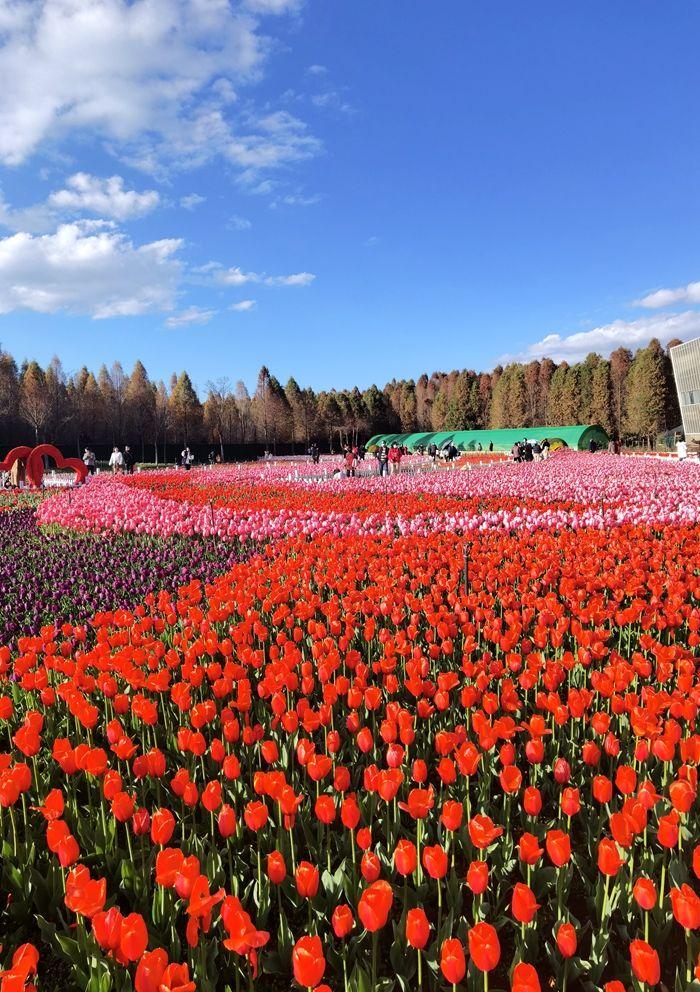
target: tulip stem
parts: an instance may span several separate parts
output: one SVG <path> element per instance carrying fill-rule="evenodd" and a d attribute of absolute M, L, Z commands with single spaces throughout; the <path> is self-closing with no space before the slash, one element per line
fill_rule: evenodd
<path fill-rule="evenodd" d="M 417 967 L 418 989 L 422 988 L 422 968 L 421 951 L 419 947 L 417 950 Z"/>
<path fill-rule="evenodd" d="M 377 930 L 372 933 L 372 992 L 376 992 L 377 970 L 377 958 L 378 936 Z"/>
<path fill-rule="evenodd" d="M 483 984 L 484 992 L 488 992 L 488 988 L 489 984 L 488 979 L 488 971 L 485 970 L 483 973 Z"/>

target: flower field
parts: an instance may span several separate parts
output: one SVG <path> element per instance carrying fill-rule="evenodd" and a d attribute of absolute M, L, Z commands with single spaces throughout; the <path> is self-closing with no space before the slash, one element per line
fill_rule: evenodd
<path fill-rule="evenodd" d="M 60 987 L 98 992 L 234 992 L 299 988 L 348 992 L 593 990 L 700 989 L 700 830 L 697 813 L 700 610 L 700 466 L 562 452 L 544 463 L 335 480 L 280 464 L 90 480 L 86 487 L 0 514 L 0 539 L 18 567 L 4 578 L 0 670 L 0 930 L 1 992 Z"/>

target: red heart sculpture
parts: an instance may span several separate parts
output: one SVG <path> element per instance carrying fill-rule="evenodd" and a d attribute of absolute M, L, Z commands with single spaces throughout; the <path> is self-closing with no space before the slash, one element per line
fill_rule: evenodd
<path fill-rule="evenodd" d="M 58 468 L 68 468 L 74 470 L 80 482 L 84 482 L 88 472 L 87 467 L 80 458 L 65 458 L 55 446 L 48 444 L 40 444 L 31 450 L 28 457 L 26 472 L 28 481 L 35 487 L 40 487 L 44 473 L 43 456 L 47 456 L 53 459 Z"/>
<path fill-rule="evenodd" d="M 27 446 L 18 446 L 10 450 L 10 451 L 2 462 L 0 462 L 0 471 L 4 471 L 9 472 L 16 461 L 20 459 L 26 460 L 30 454 L 32 449 Z"/>

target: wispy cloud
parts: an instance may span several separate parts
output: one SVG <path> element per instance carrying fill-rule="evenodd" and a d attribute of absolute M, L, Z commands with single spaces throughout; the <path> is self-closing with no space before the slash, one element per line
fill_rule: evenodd
<path fill-rule="evenodd" d="M 228 221 L 227 225 L 230 229 L 241 231 L 250 229 L 252 225 L 251 221 L 244 217 L 237 215 L 233 215 Z"/>
<path fill-rule="evenodd" d="M 193 193 L 180 198 L 180 206 L 187 210 L 192 211 L 199 205 L 206 201 L 206 197 L 197 193 Z"/>
<path fill-rule="evenodd" d="M 195 306 L 191 306 L 183 311 L 167 318 L 165 322 L 166 326 L 170 328 L 192 325 L 202 325 L 208 323 L 216 314 L 215 310 L 202 309 Z"/>
<path fill-rule="evenodd" d="M 99 221 L 83 222 L 61 225 L 55 233 L 38 236 L 22 232 L 0 240 L 0 314 L 20 310 L 30 310 L 45 314 L 63 312 L 90 316 L 97 319 L 172 310 L 183 268 L 177 256 L 182 244 L 181 239 L 166 239 L 136 246 L 126 235 Z"/>
<path fill-rule="evenodd" d="M 230 305 L 229 309 L 238 312 L 248 312 L 255 308 L 256 304 L 256 301 L 252 299 L 246 299 Z"/>
<path fill-rule="evenodd" d="M 677 288 L 664 288 L 651 292 L 636 303 L 644 308 L 658 309 L 678 304 L 694 305 L 700 304 L 700 280 Z"/>
<path fill-rule="evenodd" d="M 231 286 L 239 286 L 247 284 L 261 284 L 269 286 L 299 287 L 307 286 L 315 280 L 315 275 L 308 272 L 302 272 L 285 275 L 277 275 L 273 276 L 254 272 L 247 272 L 238 267 L 233 267 L 226 269 L 220 269 L 214 264 L 216 281 Z"/>
<path fill-rule="evenodd" d="M 686 311 L 681 313 L 662 313 L 631 320 L 618 320 L 592 329 L 563 336 L 555 333 L 547 335 L 517 354 L 505 354 L 499 360 L 502 364 L 511 361 L 526 361 L 548 357 L 557 362 L 565 361 L 574 362 L 582 360 L 592 351 L 606 356 L 619 347 L 632 349 L 645 346 L 653 338 L 657 338 L 664 344 L 676 337 L 683 339 L 700 335 L 700 312 Z"/>

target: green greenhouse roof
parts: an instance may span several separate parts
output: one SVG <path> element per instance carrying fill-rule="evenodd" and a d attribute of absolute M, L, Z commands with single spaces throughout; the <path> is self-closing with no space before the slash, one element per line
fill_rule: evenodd
<path fill-rule="evenodd" d="M 510 451 L 515 443 L 524 439 L 558 441 L 564 442 L 568 447 L 579 450 L 587 450 L 591 440 L 595 440 L 599 447 L 607 445 L 609 438 L 604 429 L 596 425 L 558 426 L 489 430 L 426 432 L 397 434 L 377 434 L 368 441 L 367 446 L 396 443 L 405 446 L 412 451 L 421 445 L 427 448 L 431 443 L 439 447 L 450 441 L 461 451 L 476 451 L 479 443 L 485 451 L 492 442 L 495 451 Z"/>

